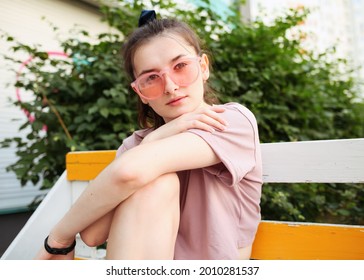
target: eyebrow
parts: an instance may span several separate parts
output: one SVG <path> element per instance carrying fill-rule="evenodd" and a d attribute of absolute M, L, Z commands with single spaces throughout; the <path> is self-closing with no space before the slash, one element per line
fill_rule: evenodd
<path fill-rule="evenodd" d="M 146 73 L 155 72 L 160 72 L 157 69 L 153 68 L 151 69 L 147 69 L 142 71 L 138 76 L 138 77 Z M 172 63 L 178 60 L 182 57 L 187 56 L 187 54 L 182 54 L 178 55 L 172 59 L 171 59 L 170 63 Z"/>

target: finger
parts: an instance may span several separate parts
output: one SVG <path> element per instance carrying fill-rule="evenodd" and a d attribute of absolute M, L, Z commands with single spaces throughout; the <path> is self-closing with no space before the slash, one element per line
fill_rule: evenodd
<path fill-rule="evenodd" d="M 224 112 L 225 110 L 225 108 L 221 106 L 215 105 L 206 105 L 205 103 L 205 106 L 201 106 L 194 111 L 197 112 L 204 112 L 206 110 L 210 110 L 218 112 Z"/>
<path fill-rule="evenodd" d="M 218 113 L 224 112 L 225 110 L 225 108 L 221 106 L 212 105 L 211 107 L 210 105 L 210 109 Z"/>
<path fill-rule="evenodd" d="M 211 133 L 215 131 L 215 130 L 212 126 L 207 124 L 204 122 L 197 120 L 193 120 L 191 123 L 190 128 L 198 129 L 203 130 L 208 132 L 212 132 Z"/>
<path fill-rule="evenodd" d="M 225 121 L 219 117 L 217 117 L 214 115 L 212 115 L 216 117 L 216 118 L 213 117 L 209 115 L 203 114 L 201 114 L 198 119 L 201 122 L 208 125 L 213 128 L 216 129 L 220 130 L 224 130 L 226 129 L 226 125 L 224 123 Z"/>
<path fill-rule="evenodd" d="M 221 107 L 218 110 L 217 107 L 215 106 L 213 107 L 210 108 L 212 109 L 208 109 L 203 112 L 206 115 L 222 124 L 222 125 L 227 126 L 228 124 L 226 120 L 225 120 L 221 114 L 221 113 L 225 111 L 225 109 Z M 215 107 L 216 107 L 216 109 L 214 108 Z"/>

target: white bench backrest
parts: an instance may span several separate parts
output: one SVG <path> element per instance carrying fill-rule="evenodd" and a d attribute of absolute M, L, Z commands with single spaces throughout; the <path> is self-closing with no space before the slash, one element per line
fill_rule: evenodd
<path fill-rule="evenodd" d="M 285 182 L 290 183 L 300 182 L 307 183 L 313 182 L 334 183 L 364 183 L 364 137 L 357 139 L 332 140 L 322 141 L 314 141 L 294 142 L 276 143 L 262 144 L 263 170 L 263 178 L 264 182 L 269 183 Z"/>

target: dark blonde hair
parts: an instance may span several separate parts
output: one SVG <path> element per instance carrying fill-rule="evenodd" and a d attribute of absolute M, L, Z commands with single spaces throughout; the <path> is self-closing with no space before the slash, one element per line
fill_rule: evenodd
<path fill-rule="evenodd" d="M 133 60 L 136 50 L 141 46 L 151 40 L 155 37 L 163 33 L 168 32 L 181 36 L 186 42 L 194 48 L 197 55 L 202 53 L 200 40 L 193 30 L 185 23 L 172 19 L 155 19 L 136 29 L 127 39 L 123 47 L 124 67 L 131 81 L 135 79 Z M 152 127 L 157 128 L 165 123 L 162 117 L 157 114 L 149 105 L 145 104 L 139 99 L 138 102 L 138 123 L 141 128 L 150 128 Z M 209 104 L 217 103 L 217 99 L 207 84 L 206 82 L 204 85 L 204 100 Z"/>

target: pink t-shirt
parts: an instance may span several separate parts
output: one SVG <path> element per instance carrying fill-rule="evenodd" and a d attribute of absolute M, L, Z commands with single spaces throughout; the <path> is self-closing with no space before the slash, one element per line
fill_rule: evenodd
<path fill-rule="evenodd" d="M 225 109 L 221 116 L 228 122 L 227 130 L 221 131 L 209 132 L 193 128 L 188 131 L 197 135 L 206 141 L 220 159 L 221 163 L 204 168 L 182 171 L 177 173 L 180 180 L 180 203 L 181 213 L 179 229 L 175 247 L 175 259 L 238 259 L 239 255 L 238 249 L 252 244 L 261 218 L 260 213 L 260 203 L 262 180 L 262 165 L 257 124 L 254 115 L 245 107 L 236 103 L 229 103 L 222 105 Z M 117 155 L 139 144 L 147 134 L 151 132 L 151 128 L 137 131 L 132 135 L 123 141 L 123 145 L 119 149 Z"/>

